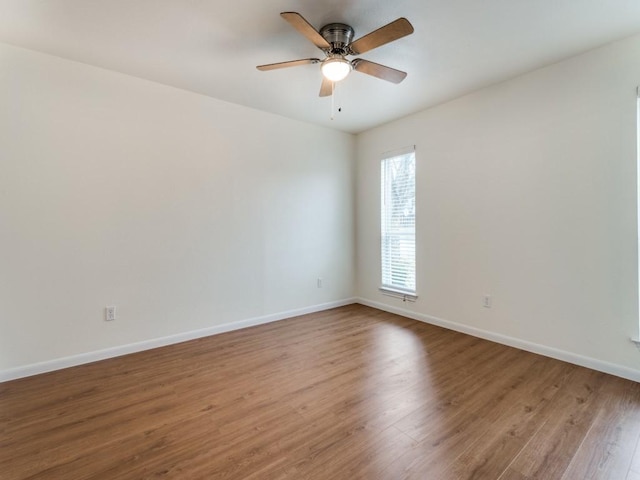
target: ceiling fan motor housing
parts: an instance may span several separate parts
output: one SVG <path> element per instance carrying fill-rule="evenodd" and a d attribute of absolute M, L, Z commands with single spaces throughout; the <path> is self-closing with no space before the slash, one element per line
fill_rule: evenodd
<path fill-rule="evenodd" d="M 343 56 L 349 54 L 348 46 L 352 41 L 354 34 L 353 28 L 348 25 L 340 23 L 331 23 L 322 27 L 319 32 L 321 35 L 331 46 L 329 53 Z"/>

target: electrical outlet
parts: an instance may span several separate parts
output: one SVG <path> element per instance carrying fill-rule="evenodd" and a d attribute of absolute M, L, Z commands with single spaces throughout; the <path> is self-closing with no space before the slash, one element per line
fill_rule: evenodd
<path fill-rule="evenodd" d="M 320 277 L 318 277 L 317 280 L 317 288 L 322 288 L 323 286 L 323 279 Z"/>
<path fill-rule="evenodd" d="M 105 321 L 114 321 L 116 318 L 116 307 L 114 306 L 107 306 L 105 309 Z"/>
<path fill-rule="evenodd" d="M 483 307 L 486 308 L 491 308 L 492 304 L 492 300 L 490 295 L 484 295 L 483 298 Z"/>

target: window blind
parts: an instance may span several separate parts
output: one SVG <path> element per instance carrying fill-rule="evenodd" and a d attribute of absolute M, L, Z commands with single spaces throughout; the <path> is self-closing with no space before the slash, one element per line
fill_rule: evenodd
<path fill-rule="evenodd" d="M 411 149 L 408 151 L 381 159 L 381 254 L 382 288 L 415 295 L 416 287 L 415 235 L 415 152 Z"/>

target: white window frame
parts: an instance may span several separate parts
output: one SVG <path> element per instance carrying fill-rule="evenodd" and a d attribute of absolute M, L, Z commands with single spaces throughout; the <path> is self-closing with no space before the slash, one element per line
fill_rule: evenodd
<path fill-rule="evenodd" d="M 637 211 L 637 223 L 638 235 L 637 239 L 638 251 L 638 262 L 637 275 L 639 288 L 638 289 L 638 306 L 640 312 L 640 87 L 637 87 L 636 92 L 636 175 L 636 189 Z M 631 339 L 640 350 L 640 317 L 638 320 L 638 329 L 635 335 Z"/>
<path fill-rule="evenodd" d="M 413 301 L 417 300 L 416 279 L 417 270 L 416 265 L 415 194 L 416 168 L 415 145 L 389 152 L 382 155 L 380 177 L 381 186 L 380 215 L 380 241 L 381 281 L 380 291 L 385 294 L 401 298 L 405 301 Z M 392 179 L 388 179 L 390 162 L 408 160 L 413 162 L 413 189 L 414 195 L 412 204 L 413 220 L 413 225 L 406 225 L 402 228 L 390 224 L 393 205 L 389 202 L 391 197 Z M 394 256 L 389 245 L 392 238 L 405 244 L 401 249 L 408 253 L 409 260 L 412 264 L 407 272 L 411 279 L 410 285 L 402 285 L 393 281 L 393 274 L 401 271 L 400 267 L 394 263 Z"/>

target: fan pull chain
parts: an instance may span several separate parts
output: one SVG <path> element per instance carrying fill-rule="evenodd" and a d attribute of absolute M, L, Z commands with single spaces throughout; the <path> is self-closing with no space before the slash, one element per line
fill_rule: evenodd
<path fill-rule="evenodd" d="M 338 91 L 337 84 L 339 82 L 332 82 L 332 87 L 331 85 L 332 90 L 331 95 L 331 115 L 329 119 L 334 120 L 336 112 L 336 108 L 335 106 L 337 102 L 339 105 L 339 99 L 337 99 L 337 95 L 336 92 Z M 341 112 L 343 108 L 339 107 L 338 106 L 337 112 Z"/>
<path fill-rule="evenodd" d="M 332 82 L 331 85 L 332 92 L 331 93 L 331 114 L 330 119 L 334 121 L 335 107 L 335 83 L 337 82 Z"/>

